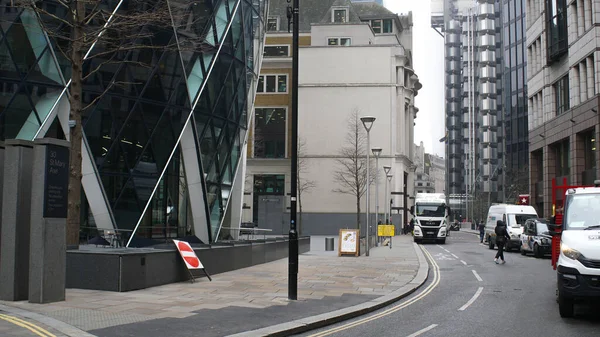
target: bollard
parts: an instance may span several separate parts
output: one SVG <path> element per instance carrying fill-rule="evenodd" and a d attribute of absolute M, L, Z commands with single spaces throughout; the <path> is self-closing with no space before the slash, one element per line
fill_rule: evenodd
<path fill-rule="evenodd" d="M 325 250 L 328 251 L 334 251 L 334 238 L 325 238 Z"/>

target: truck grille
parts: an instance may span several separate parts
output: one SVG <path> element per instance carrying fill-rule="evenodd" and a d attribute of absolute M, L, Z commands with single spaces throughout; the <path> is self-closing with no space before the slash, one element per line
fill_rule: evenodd
<path fill-rule="evenodd" d="M 421 227 L 423 234 L 425 238 L 432 237 L 437 237 L 439 229 L 440 228 L 433 228 Z"/>
<path fill-rule="evenodd" d="M 596 260 L 588 259 L 582 256 L 580 256 L 578 260 L 581 263 L 587 268 L 600 269 L 600 260 Z"/>
<path fill-rule="evenodd" d="M 436 220 L 438 221 L 420 221 L 420 224 L 423 226 L 434 226 L 439 227 L 441 222 L 442 221 Z"/>

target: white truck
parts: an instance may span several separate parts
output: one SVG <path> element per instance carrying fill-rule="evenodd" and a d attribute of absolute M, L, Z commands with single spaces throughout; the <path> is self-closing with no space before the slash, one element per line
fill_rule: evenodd
<path fill-rule="evenodd" d="M 569 188 L 566 192 L 564 203 L 564 209 L 562 221 L 562 231 L 560 245 L 560 253 L 557 263 L 557 281 L 559 310 L 561 317 L 572 317 L 574 313 L 574 305 L 577 301 L 586 300 L 598 300 L 600 296 L 600 186 L 600 181 L 594 181 L 595 187 L 585 187 Z"/>
<path fill-rule="evenodd" d="M 432 240 L 441 243 L 445 243 L 448 231 L 450 209 L 446 204 L 446 199 L 444 194 L 436 193 L 417 193 L 415 199 L 415 205 L 411 207 L 410 212 L 413 216 L 414 224 L 414 241 L 419 243 L 425 240 Z"/>

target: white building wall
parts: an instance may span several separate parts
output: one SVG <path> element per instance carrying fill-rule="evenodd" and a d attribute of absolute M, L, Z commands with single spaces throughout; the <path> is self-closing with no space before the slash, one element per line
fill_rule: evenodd
<path fill-rule="evenodd" d="M 404 58 L 395 55 L 404 52 L 402 47 L 378 46 L 349 47 L 309 47 L 300 49 L 300 65 L 301 69 L 299 81 L 299 136 L 306 141 L 304 151 L 307 157 L 307 179 L 315 181 L 317 187 L 303 196 L 303 212 L 308 213 L 353 213 L 357 210 L 355 196 L 340 194 L 333 191 L 340 186 L 334 181 L 334 173 L 339 168 L 335 158 L 346 142 L 345 138 L 348 133 L 348 119 L 354 111 L 360 116 L 375 116 L 376 120 L 371 130 L 371 147 L 381 147 L 382 151 L 379 166 L 381 176 L 379 189 L 380 210 L 382 214 L 385 203 L 385 183 L 382 166 L 387 165 L 393 166 L 391 172 L 394 176 L 388 191 L 403 191 L 404 184 L 408 184 L 409 194 L 414 194 L 411 154 L 414 113 L 405 112 L 405 102 L 412 102 L 409 91 L 402 87 L 397 87 L 397 62 L 404 62 Z M 371 188 L 371 210 L 375 213 L 375 184 Z M 402 196 L 393 196 L 395 206 L 402 206 Z M 366 200 L 362 197 L 361 211 L 365 212 Z M 404 171 L 410 174 L 407 182 L 403 181 Z M 400 69 L 399 73 L 402 79 L 405 73 Z M 375 175 L 375 167 L 370 171 Z M 374 167 L 375 161 L 374 157 L 372 161 Z"/>

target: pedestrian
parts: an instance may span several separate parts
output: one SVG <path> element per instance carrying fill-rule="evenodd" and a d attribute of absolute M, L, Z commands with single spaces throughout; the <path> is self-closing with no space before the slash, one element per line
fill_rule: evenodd
<path fill-rule="evenodd" d="M 496 243 L 498 247 L 498 251 L 494 260 L 496 264 L 500 264 L 499 260 L 500 258 L 503 265 L 505 262 L 504 256 L 503 251 L 504 253 L 504 247 L 506 240 L 510 240 L 510 237 L 506 229 L 506 226 L 502 220 L 497 220 L 497 224 L 495 228 L 496 239 Z"/>
<path fill-rule="evenodd" d="M 480 221 L 480 223 L 478 225 L 479 234 L 480 238 L 480 243 L 484 243 L 483 242 L 485 231 L 485 225 L 483 221 Z"/>

